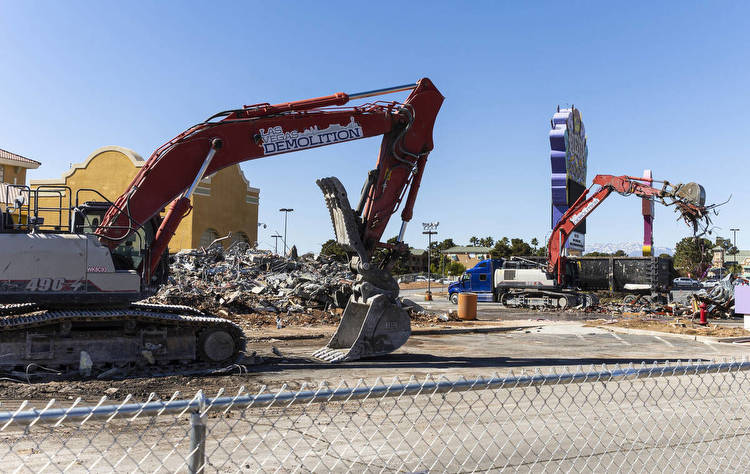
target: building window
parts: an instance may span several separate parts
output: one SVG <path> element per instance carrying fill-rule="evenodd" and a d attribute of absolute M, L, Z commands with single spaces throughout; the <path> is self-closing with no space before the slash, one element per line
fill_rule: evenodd
<path fill-rule="evenodd" d="M 250 243 L 249 239 L 246 233 L 242 231 L 238 231 L 233 233 L 232 234 L 232 243 L 241 242 L 248 244 Z"/>
<path fill-rule="evenodd" d="M 0 182 L 5 182 L 4 176 L 4 172 L 5 168 L 4 166 L 0 165 Z"/>
<path fill-rule="evenodd" d="M 195 188 L 194 193 L 195 195 L 204 196 L 211 196 L 211 188 L 208 186 L 200 186 L 200 185 Z"/>
<path fill-rule="evenodd" d="M 200 247 L 207 248 L 212 242 L 218 238 L 218 232 L 214 229 L 208 227 L 201 235 L 199 245 Z"/>

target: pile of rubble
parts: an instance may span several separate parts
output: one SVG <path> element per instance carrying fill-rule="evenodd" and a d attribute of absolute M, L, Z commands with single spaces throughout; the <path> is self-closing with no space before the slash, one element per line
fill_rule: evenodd
<path fill-rule="evenodd" d="M 730 317 L 734 315 L 735 299 L 734 293 L 735 287 L 739 284 L 748 284 L 747 280 L 741 278 L 737 279 L 730 274 L 719 281 L 714 287 L 707 289 L 703 289 L 695 293 L 692 297 L 699 303 L 706 303 L 706 309 L 709 314 L 713 316 L 721 316 Z"/>
<path fill-rule="evenodd" d="M 718 282 L 716 286 L 695 291 L 681 291 L 679 298 L 673 294 L 675 300 L 667 302 L 665 298 L 660 296 L 638 295 L 628 295 L 619 300 L 611 300 L 589 309 L 587 311 L 614 314 L 637 314 L 683 316 L 696 316 L 699 312 L 701 303 L 705 303 L 707 315 L 714 318 L 734 316 L 735 298 L 735 286 L 750 284 L 747 280 L 729 275 Z"/>
<path fill-rule="evenodd" d="M 248 244 L 237 242 L 225 250 L 218 242 L 206 249 L 183 250 L 174 255 L 171 260 L 169 281 L 148 301 L 157 303 L 188 305 L 209 313 L 229 311 L 239 314 L 297 313 L 312 310 L 328 310 L 345 307 L 349 297 L 354 276 L 345 264 L 320 256 L 316 258 L 309 254 L 296 258 L 288 258 L 266 251 L 253 249 Z"/>

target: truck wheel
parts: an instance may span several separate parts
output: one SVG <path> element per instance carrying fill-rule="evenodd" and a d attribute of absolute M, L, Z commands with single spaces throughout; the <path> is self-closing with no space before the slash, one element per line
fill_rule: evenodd
<path fill-rule="evenodd" d="M 510 307 L 508 304 L 508 294 L 506 293 L 502 293 L 499 298 L 499 302 L 505 307 Z"/>
<path fill-rule="evenodd" d="M 450 302 L 456 305 L 458 304 L 458 293 L 452 293 L 449 298 Z"/>

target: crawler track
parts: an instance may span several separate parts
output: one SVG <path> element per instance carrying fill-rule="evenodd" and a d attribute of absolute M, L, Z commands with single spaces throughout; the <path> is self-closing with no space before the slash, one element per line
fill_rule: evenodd
<path fill-rule="evenodd" d="M 44 309 L 32 304 L 6 305 L 0 309 L 0 371 L 25 371 L 31 365 L 53 369 L 64 373 L 85 370 L 90 358 L 92 375 L 114 368 L 134 368 L 145 374 L 171 372 L 186 373 L 198 370 L 224 367 L 236 361 L 244 351 L 245 340 L 241 329 L 231 321 L 207 315 L 190 307 L 134 303 L 125 307 L 101 309 Z"/>

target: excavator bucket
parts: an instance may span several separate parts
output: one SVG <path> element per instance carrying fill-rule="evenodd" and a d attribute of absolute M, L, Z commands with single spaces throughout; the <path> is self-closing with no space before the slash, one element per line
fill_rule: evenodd
<path fill-rule="evenodd" d="M 366 303 L 357 303 L 351 298 L 343 314 L 342 319 L 335 333 L 326 346 L 313 353 L 313 357 L 332 363 L 353 360 L 387 354 L 393 352 L 404 344 L 410 336 L 410 317 L 404 309 L 389 301 L 389 297 L 381 294 L 372 298 Z"/>
<path fill-rule="evenodd" d="M 327 345 L 313 353 L 313 357 L 330 363 L 354 360 L 387 354 L 401 347 L 408 339 L 411 333 L 409 316 L 398 298 L 398 285 L 388 271 L 377 269 L 369 269 L 358 272 L 357 280 L 353 287 L 353 293 L 348 302 L 337 330 Z M 366 251 L 360 237 L 358 221 L 351 207 L 344 187 L 336 177 L 322 178 L 316 182 L 322 191 L 333 222 L 337 242 L 356 253 L 358 261 L 367 261 Z"/>

